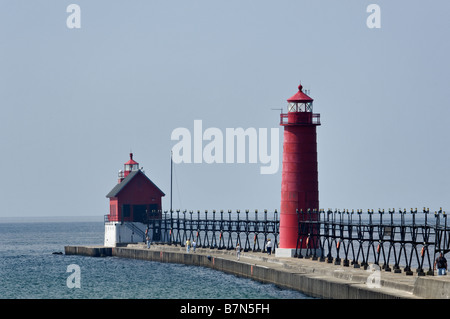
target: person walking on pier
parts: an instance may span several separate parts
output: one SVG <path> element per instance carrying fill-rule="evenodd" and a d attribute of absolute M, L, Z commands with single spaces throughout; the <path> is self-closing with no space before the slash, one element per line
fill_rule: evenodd
<path fill-rule="evenodd" d="M 272 249 L 272 243 L 270 237 L 267 241 L 267 242 L 266 246 L 268 255 L 271 255 Z"/>
<path fill-rule="evenodd" d="M 186 252 L 189 253 L 190 252 L 190 248 L 191 244 L 189 239 L 187 239 L 186 244 Z"/>
<path fill-rule="evenodd" d="M 147 228 L 145 233 L 145 237 L 147 246 L 147 249 L 150 249 L 151 242 L 150 240 L 149 229 Z"/>
<path fill-rule="evenodd" d="M 241 249 L 239 243 L 238 243 L 236 247 L 236 252 L 237 260 L 240 260 L 240 255 Z"/>
<path fill-rule="evenodd" d="M 151 243 L 149 235 L 146 235 L 146 239 L 147 249 L 150 249 Z"/>
<path fill-rule="evenodd" d="M 438 272 L 438 276 L 445 275 L 446 275 L 447 265 L 447 261 L 442 252 L 441 252 L 439 256 L 438 258 L 437 256 L 434 266 L 435 270 L 437 265 Z"/>

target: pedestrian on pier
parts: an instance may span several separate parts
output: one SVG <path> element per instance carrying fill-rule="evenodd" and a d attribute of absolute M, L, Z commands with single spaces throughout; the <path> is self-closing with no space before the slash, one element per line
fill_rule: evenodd
<path fill-rule="evenodd" d="M 236 247 L 236 254 L 237 260 L 240 260 L 240 255 L 241 249 L 239 243 L 238 243 Z"/>
<path fill-rule="evenodd" d="M 196 240 L 194 239 L 192 243 L 193 252 L 195 252 L 196 248 Z"/>
<path fill-rule="evenodd" d="M 149 229 L 147 228 L 145 233 L 145 237 L 147 246 L 147 249 L 150 249 L 151 242 L 150 240 Z"/>
<path fill-rule="evenodd" d="M 190 248 L 191 244 L 189 239 L 187 239 L 186 244 L 186 252 L 189 253 L 190 252 Z"/>
<path fill-rule="evenodd" d="M 441 252 L 439 256 L 439 257 L 436 258 L 434 266 L 435 270 L 437 266 L 438 272 L 438 276 L 445 275 L 446 275 L 447 265 L 447 261 L 442 252 Z"/>
<path fill-rule="evenodd" d="M 147 234 L 146 237 L 147 250 L 148 249 L 150 249 L 151 243 L 150 238 Z"/>
<path fill-rule="evenodd" d="M 270 237 L 267 241 L 267 242 L 266 246 L 268 255 L 271 255 L 272 247 L 272 243 Z"/>

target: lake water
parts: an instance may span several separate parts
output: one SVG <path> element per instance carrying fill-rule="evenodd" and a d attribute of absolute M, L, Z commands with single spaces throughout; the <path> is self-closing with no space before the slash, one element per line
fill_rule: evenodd
<path fill-rule="evenodd" d="M 67 220 L 59 221 L 37 219 L 33 222 L 26 222 L 6 220 L 0 221 L 0 299 L 104 299 L 118 298 L 123 299 L 308 299 L 309 297 L 297 291 L 281 289 L 273 285 L 261 283 L 207 268 L 191 266 L 112 257 L 101 258 L 67 255 L 57 255 L 52 252 L 63 252 L 66 245 L 99 245 L 103 244 L 104 226 L 103 221 L 87 221 L 83 222 Z M 68 288 L 67 279 L 73 272 L 67 272 L 68 266 L 74 264 L 80 266 L 80 288 Z"/>

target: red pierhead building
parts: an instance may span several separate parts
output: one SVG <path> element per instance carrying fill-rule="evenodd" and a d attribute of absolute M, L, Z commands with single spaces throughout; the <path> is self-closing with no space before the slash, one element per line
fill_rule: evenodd
<path fill-rule="evenodd" d="M 118 183 L 106 196 L 110 201 L 110 212 L 105 220 L 105 245 L 110 246 L 114 246 L 118 243 L 141 241 L 139 236 L 131 236 L 128 234 L 131 229 L 131 235 L 144 232 L 150 219 L 161 219 L 162 215 L 162 197 L 166 195 L 151 181 L 139 167 L 139 163 L 133 160 L 133 154 L 130 152 L 130 159 L 124 165 L 124 170 L 119 171 L 119 176 Z"/>
<path fill-rule="evenodd" d="M 280 213 L 280 246 L 276 253 L 280 256 L 293 256 L 297 247 L 298 239 L 298 219 L 297 210 L 305 212 L 309 209 L 310 211 L 319 210 L 318 172 L 316 127 L 320 124 L 320 114 L 313 114 L 313 99 L 303 92 L 303 86 L 299 85 L 297 93 L 287 100 L 288 104 L 288 113 L 281 114 L 280 125 L 284 127 L 283 157 L 282 168 L 281 202 Z"/>

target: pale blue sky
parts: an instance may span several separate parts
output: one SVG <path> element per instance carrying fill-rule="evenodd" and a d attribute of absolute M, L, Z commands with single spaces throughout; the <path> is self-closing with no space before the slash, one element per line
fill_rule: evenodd
<path fill-rule="evenodd" d="M 450 108 L 449 81 L 450 31 L 450 2 L 445 0 L 425 1 L 363 1 L 359 0 L 259 1 L 10 1 L 0 0 L 0 164 L 3 182 L 0 187 L 1 216 L 42 216 L 103 215 L 108 213 L 108 200 L 104 197 L 116 184 L 118 171 L 128 159 L 130 150 L 150 178 L 166 193 L 162 207 L 168 210 L 170 198 L 170 151 L 175 142 L 169 139 L 173 130 L 182 126 L 193 131 L 194 119 L 202 120 L 203 128 L 279 128 L 279 113 L 271 108 L 286 108 L 286 99 L 295 93 L 300 80 L 315 101 L 314 111 L 321 114 L 322 126 L 318 127 L 318 149 L 320 206 L 324 208 L 361 209 L 428 207 L 450 209 L 450 151 L 449 146 Z M 178 164 L 175 168 L 173 207 L 191 210 L 280 209 L 282 127 L 280 127 L 280 168 L 275 175 L 260 175 L 260 164 Z M 373 2 L 381 7 L 381 29 L 368 29 L 366 7 Z M 66 8 L 73 2 L 81 7 L 81 29 L 68 29 Z"/>

